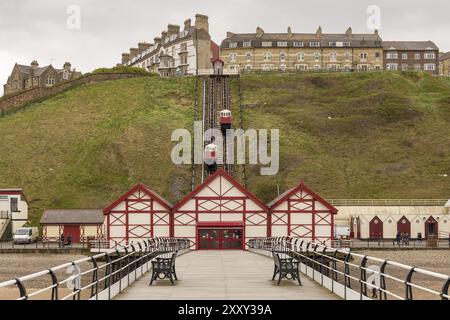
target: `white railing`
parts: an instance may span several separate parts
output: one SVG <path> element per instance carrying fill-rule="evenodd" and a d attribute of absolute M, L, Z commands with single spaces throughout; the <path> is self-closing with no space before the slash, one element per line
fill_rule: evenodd
<path fill-rule="evenodd" d="M 334 206 L 443 206 L 447 203 L 448 199 L 444 200 L 445 199 L 332 199 L 327 201 Z"/>
<path fill-rule="evenodd" d="M 339 296 L 347 300 L 370 300 L 375 299 L 386 300 L 390 299 L 401 300 L 413 300 L 416 295 L 418 299 L 436 299 L 449 300 L 450 276 L 416 267 L 384 259 L 353 253 L 349 250 L 332 248 L 313 242 L 297 238 L 281 237 L 279 238 L 262 238 L 249 240 L 248 245 L 250 251 L 272 257 L 274 252 L 285 254 L 299 260 L 300 271 L 312 279 Z M 372 296 L 368 293 L 370 289 Z"/>

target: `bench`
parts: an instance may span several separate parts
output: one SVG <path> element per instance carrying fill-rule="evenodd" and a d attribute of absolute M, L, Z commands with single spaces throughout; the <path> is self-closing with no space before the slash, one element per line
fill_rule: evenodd
<path fill-rule="evenodd" d="M 275 280 L 276 276 L 279 276 L 277 285 L 280 285 L 282 279 L 293 280 L 297 280 L 300 286 L 302 285 L 299 273 L 299 261 L 298 261 L 291 257 L 287 258 L 281 258 L 279 253 L 273 251 L 274 264 L 275 264 L 274 268 L 274 272 L 273 276 L 272 281 Z"/>
<path fill-rule="evenodd" d="M 172 252 L 171 258 L 163 258 L 159 257 L 155 258 L 152 262 L 152 273 L 151 280 L 149 285 L 153 284 L 154 280 L 163 280 L 168 278 L 174 286 L 174 279 L 178 281 L 175 268 L 175 262 L 178 251 Z"/>

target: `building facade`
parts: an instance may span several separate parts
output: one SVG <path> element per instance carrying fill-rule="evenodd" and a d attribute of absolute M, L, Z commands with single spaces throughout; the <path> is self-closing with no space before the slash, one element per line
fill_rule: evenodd
<path fill-rule="evenodd" d="M 450 76 L 450 52 L 448 52 L 440 55 L 439 60 L 439 75 L 444 76 Z"/>
<path fill-rule="evenodd" d="M 102 210 L 90 209 L 46 209 L 41 218 L 40 223 L 42 227 L 42 237 L 43 241 L 60 241 L 62 234 L 66 242 L 69 236 L 72 238 L 72 243 L 88 243 L 91 241 L 103 240 L 105 235 L 104 224 L 104 218 Z"/>
<path fill-rule="evenodd" d="M 319 70 L 340 71 L 362 71 L 383 70 L 383 63 L 382 40 L 377 31 L 372 34 L 355 34 L 350 27 L 344 34 L 331 34 L 323 33 L 320 26 L 315 33 L 293 33 L 290 27 L 286 33 L 265 33 L 263 29 L 258 27 L 256 33 L 242 34 L 227 33 L 227 38 L 221 43 L 221 58 L 225 63 L 225 69 L 243 71 L 315 71 Z"/>
<path fill-rule="evenodd" d="M 155 37 L 153 43 L 139 43 L 137 48 L 131 48 L 129 53 L 122 53 L 122 60 L 120 64 L 126 66 L 143 68 L 152 73 L 156 73 L 163 77 L 178 76 L 196 75 L 199 70 L 211 69 L 211 60 L 217 53 L 217 46 L 210 40 L 208 16 L 197 14 L 195 18 L 195 25 L 192 25 L 191 18 L 185 21 L 183 30 L 177 25 L 168 24 L 167 30 L 163 31 L 159 37 Z"/>
<path fill-rule="evenodd" d="M 244 250 L 249 239 L 273 236 L 298 237 L 330 244 L 333 234 L 333 217 L 336 212 L 334 208 L 303 184 L 291 190 L 269 205 L 265 204 L 228 174 L 225 170 L 221 169 L 211 176 L 175 205 L 171 206 L 166 200 L 141 184 L 133 188 L 105 209 L 107 237 L 111 246 L 128 244 L 153 237 L 173 237 L 190 239 L 194 243 L 197 250 Z"/>
<path fill-rule="evenodd" d="M 22 189 L 0 189 L 0 240 L 10 240 L 13 234 L 17 228 L 21 228 L 27 223 L 28 219 L 28 202 L 26 198 Z"/>
<path fill-rule="evenodd" d="M 434 75 L 438 75 L 439 61 L 439 48 L 431 41 L 383 41 L 384 61 L 384 67 L 386 70 L 401 71 L 424 71 Z"/>
<path fill-rule="evenodd" d="M 350 226 L 350 237 L 358 239 L 395 239 L 398 232 L 402 234 L 407 235 L 411 238 L 417 238 L 420 233 L 424 239 L 432 236 L 447 239 L 450 233 L 450 212 L 449 214 L 450 200 L 445 206 L 444 201 L 428 201 L 414 200 L 415 205 L 408 205 L 403 203 L 388 205 L 363 203 L 356 205 L 351 201 L 347 204 L 341 203 L 335 207 L 339 210 L 339 218 L 335 221 L 336 227 Z M 394 202 L 394 200 L 388 200 Z"/>
<path fill-rule="evenodd" d="M 4 87 L 4 94 L 6 95 L 19 92 L 36 87 L 50 87 L 61 82 L 79 78 L 82 74 L 74 69 L 71 69 L 71 65 L 68 61 L 64 64 L 62 69 L 56 69 L 51 65 L 40 67 L 37 61 L 35 59 L 29 66 L 21 65 L 16 63 Z"/>

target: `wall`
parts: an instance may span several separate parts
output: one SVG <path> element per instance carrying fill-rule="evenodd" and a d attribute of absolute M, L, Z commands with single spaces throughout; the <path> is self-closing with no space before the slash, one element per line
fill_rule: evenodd
<path fill-rule="evenodd" d="M 45 87 L 40 87 L 34 88 L 0 98 L 0 106 L 1 114 L 8 113 L 8 111 L 22 106 L 31 102 L 37 101 L 60 93 L 80 85 L 97 83 L 114 80 L 136 78 L 146 76 L 141 74 L 127 73 L 101 73 L 97 74 L 91 74 L 74 80 L 61 83 L 49 88 Z"/>

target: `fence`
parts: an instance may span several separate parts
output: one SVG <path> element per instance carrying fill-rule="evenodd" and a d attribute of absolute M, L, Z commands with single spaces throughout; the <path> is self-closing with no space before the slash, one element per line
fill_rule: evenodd
<path fill-rule="evenodd" d="M 430 271 L 396 262 L 354 253 L 347 250 L 336 249 L 305 240 L 284 237 L 280 238 L 269 238 L 253 239 L 248 242 L 250 251 L 271 257 L 277 251 L 299 260 L 301 272 L 339 296 L 347 300 L 370 300 L 374 299 L 387 300 L 439 299 L 448 300 L 449 296 L 450 276 Z M 369 298 L 369 289 L 373 295 Z"/>
<path fill-rule="evenodd" d="M 332 199 L 327 201 L 334 206 L 443 206 L 449 201 L 444 199 Z"/>
<path fill-rule="evenodd" d="M 26 276 L 0 283 L 0 293 L 2 288 L 17 288 L 19 295 L 15 300 L 27 300 L 31 299 L 42 300 L 110 300 L 130 285 L 149 270 L 151 262 L 155 257 L 163 255 L 171 255 L 174 251 L 183 254 L 190 251 L 191 243 L 189 239 L 161 238 L 153 238 L 146 241 L 136 243 L 126 247 L 121 247 L 75 261 Z"/>
<path fill-rule="evenodd" d="M 334 248 L 340 248 L 363 249 L 437 249 L 446 249 L 450 248 L 450 240 L 443 235 L 441 239 L 437 239 L 433 242 L 427 241 L 427 239 L 411 239 L 406 242 L 402 241 L 399 242 L 395 239 L 370 239 L 348 240 L 333 240 L 331 246 Z"/>

